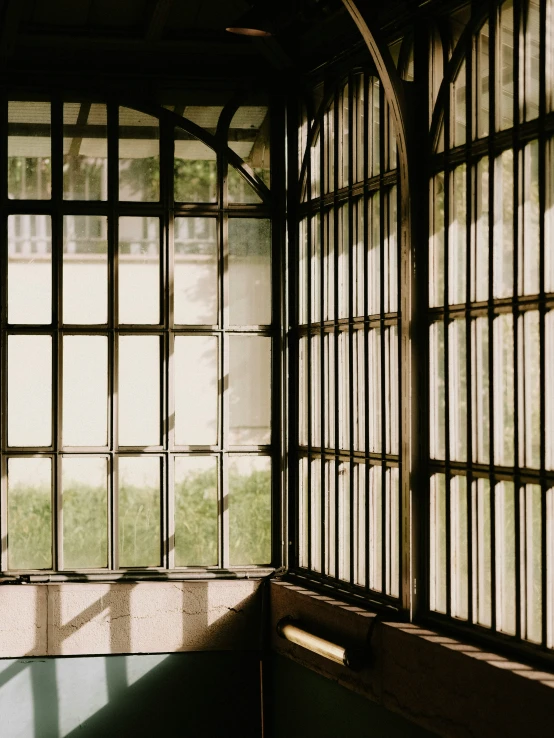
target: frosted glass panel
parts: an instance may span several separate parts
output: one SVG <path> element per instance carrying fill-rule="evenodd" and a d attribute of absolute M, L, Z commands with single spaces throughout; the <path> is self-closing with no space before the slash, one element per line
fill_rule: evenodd
<path fill-rule="evenodd" d="M 156 336 L 124 336 L 119 339 L 119 444 L 123 446 L 148 446 L 160 444 L 160 339 Z"/>
<path fill-rule="evenodd" d="M 8 105 L 8 198 L 13 199 L 45 200 L 51 198 L 51 107 L 49 102 L 10 101 Z"/>
<path fill-rule="evenodd" d="M 136 201 L 145 202 L 158 201 L 160 197 L 159 129 L 159 123 L 158 119 L 133 109 L 122 107 L 119 110 L 119 199 L 125 201 Z"/>
<path fill-rule="evenodd" d="M 270 252 L 271 242 L 270 221 L 263 219 L 229 219 L 229 302 L 230 324 L 235 325 L 256 325 L 269 324 L 271 320 L 271 259 Z"/>
<path fill-rule="evenodd" d="M 8 322 L 12 324 L 50 324 L 52 320 L 52 263 L 51 218 L 45 215 L 25 215 L 8 215 L 8 293 L 7 298 Z"/>
<path fill-rule="evenodd" d="M 106 324 L 108 317 L 108 267 L 107 244 L 107 218 L 95 216 L 64 216 L 63 271 L 63 322 L 67 324 Z"/>
<path fill-rule="evenodd" d="M 52 444 L 52 340 L 50 336 L 26 335 L 9 335 L 8 340 L 8 442 L 9 446 L 33 447 L 46 447 Z"/>
<path fill-rule="evenodd" d="M 229 345 L 229 443 L 233 445 L 247 445 L 268 444 L 271 440 L 270 420 L 271 416 L 271 392 L 270 388 L 271 372 L 271 339 L 267 337 L 251 336 L 230 336 Z"/>
<path fill-rule="evenodd" d="M 217 338 L 213 336 L 177 336 L 174 343 L 175 399 L 175 444 L 180 445 L 216 445 L 218 438 L 218 345 Z"/>
<path fill-rule="evenodd" d="M 144 217 L 120 217 L 119 222 L 119 322 L 123 324 L 156 324 L 160 322 L 160 224 L 158 218 Z"/>
<path fill-rule="evenodd" d="M 174 323 L 184 325 L 215 325 L 218 321 L 218 272 L 217 221 L 213 218 L 192 217 L 194 218 L 175 218 L 174 237 Z"/>
<path fill-rule="evenodd" d="M 81 103 L 66 103 L 63 107 L 63 162 L 64 198 L 71 200 L 107 200 L 107 105 L 83 102 Z"/>
<path fill-rule="evenodd" d="M 65 446 L 105 446 L 107 442 L 108 396 L 108 341 L 106 336 L 80 336 L 74 335 L 63 337 L 63 442 Z"/>

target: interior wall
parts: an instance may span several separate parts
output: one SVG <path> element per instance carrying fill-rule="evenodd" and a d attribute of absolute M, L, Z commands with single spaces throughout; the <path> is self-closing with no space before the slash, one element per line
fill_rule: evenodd
<path fill-rule="evenodd" d="M 203 653 L 43 658 L 0 660 L 0 735 L 4 738 L 103 738 L 170 736 L 216 738 L 226 735 L 256 738 L 261 735 L 261 724 L 259 690 L 259 658 L 255 652 L 201 652 Z"/>
<path fill-rule="evenodd" d="M 431 738 L 434 734 L 409 722 L 404 718 L 320 675 L 278 654 L 273 654 L 270 662 L 271 700 L 269 718 L 274 738 L 305 738 L 310 735 L 322 738 L 416 738 Z"/>

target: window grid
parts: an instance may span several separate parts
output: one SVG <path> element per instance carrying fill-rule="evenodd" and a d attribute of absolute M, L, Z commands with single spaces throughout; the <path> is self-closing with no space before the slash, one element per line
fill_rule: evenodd
<path fill-rule="evenodd" d="M 227 426 L 229 415 L 229 382 L 221 380 L 229 372 L 229 344 L 243 335 L 273 341 L 275 331 L 272 324 L 230 325 L 228 309 L 229 281 L 229 253 L 227 223 L 229 218 L 269 221 L 271 211 L 267 187 L 255 183 L 265 201 L 260 205 L 223 206 L 227 199 L 219 185 L 218 203 L 213 205 L 173 203 L 173 130 L 182 118 L 160 111 L 160 202 L 136 203 L 119 201 L 118 140 L 118 107 L 108 104 L 107 199 L 101 202 L 64 200 L 62 169 L 63 154 L 62 101 L 51 102 L 51 158 L 52 198 L 41 200 L 9 199 L 5 196 L 2 205 L 4 221 L 14 215 L 47 217 L 52 223 L 51 261 L 52 316 L 50 325 L 8 324 L 8 250 L 6 242 L 1 268 L 2 292 L 1 350 L 2 374 L 2 486 L 0 519 L 2 531 L 2 570 L 63 571 L 64 567 L 62 484 L 63 459 L 106 459 L 107 560 L 101 571 L 126 569 L 120 563 L 120 495 L 118 469 L 120 458 L 160 459 L 160 483 L 157 506 L 158 563 L 132 563 L 131 568 L 162 570 L 175 568 L 175 531 L 174 464 L 176 459 L 214 459 L 217 464 L 217 539 L 214 543 L 218 559 L 210 566 L 185 564 L 193 573 L 204 568 L 223 569 L 239 566 L 252 568 L 268 566 L 274 554 L 266 545 L 267 560 L 233 561 L 229 525 L 229 474 L 235 474 L 235 496 L 241 466 L 261 467 L 274 456 L 275 440 L 267 443 L 230 443 Z M 64 446 L 62 435 L 63 356 L 61 345 L 65 336 L 104 336 L 108 342 L 107 373 L 107 443 L 99 445 Z M 48 336 L 52 338 L 51 441 L 47 446 L 8 445 L 8 357 L 7 340 L 8 336 Z M 63 245 L 63 219 L 72 216 L 98 216 L 106 221 L 108 314 L 106 324 L 66 324 L 62 318 Z M 173 345 L 176 339 L 210 336 L 218 343 L 217 374 L 217 443 L 198 445 L 176 444 L 172 411 L 175 406 L 175 390 Z M 51 496 L 51 561 L 42 566 L 10 566 L 9 525 L 8 459 L 50 459 L 52 473 Z M 175 273 L 173 244 L 175 218 L 212 220 L 217 223 L 217 271 L 218 315 L 214 324 L 174 324 Z M 157 363 L 160 385 L 158 396 L 159 442 L 151 445 L 118 445 L 118 414 L 120 341 L 124 337 L 157 337 L 161 346 Z M 121 256 L 118 251 L 120 219 L 126 217 L 158 219 L 159 225 L 159 319 L 153 323 L 122 324 L 118 321 Z M 214 141 L 208 142 L 216 149 L 221 184 L 228 164 L 240 167 L 240 158 Z M 259 479 L 271 489 L 269 466 Z M 269 371 L 273 374 L 278 363 L 268 356 Z M 79 572 L 97 571 L 99 567 L 79 566 Z M 229 471 L 229 460 L 240 469 Z M 258 524 L 270 525 L 268 518 Z M 269 394 L 265 400 L 271 409 Z M 275 313 L 275 299 L 270 306 Z M 1 240 L 6 238 L 6 225 Z"/>
<path fill-rule="evenodd" d="M 488 17 L 480 19 L 473 36 L 479 42 L 461 47 L 452 62 L 451 95 L 436 113 L 435 129 L 445 139 L 432 160 L 430 263 L 430 352 L 431 432 L 430 607 L 432 618 L 532 647 L 552 648 L 553 610 L 551 593 L 553 572 L 548 506 L 554 480 L 553 465 L 546 460 L 553 433 L 547 422 L 553 397 L 549 386 L 547 353 L 551 344 L 552 283 L 549 273 L 552 148 L 553 117 L 547 106 L 547 57 L 552 51 L 546 16 L 552 13 L 552 3 L 506 2 L 489 4 Z M 456 98 L 456 78 L 465 75 L 465 99 Z M 465 192 L 465 210 L 459 211 L 456 193 Z"/>
<path fill-rule="evenodd" d="M 299 343 L 299 469 L 298 538 L 293 571 L 316 582 L 396 605 L 400 595 L 399 440 L 399 353 L 397 191 L 395 138 L 390 115 L 379 81 L 369 74 L 350 74 L 347 84 L 334 90 L 311 127 L 301 178 L 305 193 L 300 207 L 299 322 L 296 331 Z M 300 137 L 306 123 L 300 120 Z"/>

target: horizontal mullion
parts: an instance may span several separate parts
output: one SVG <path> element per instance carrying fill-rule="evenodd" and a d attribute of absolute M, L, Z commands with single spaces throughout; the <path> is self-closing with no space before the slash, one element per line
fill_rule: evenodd
<path fill-rule="evenodd" d="M 296 567 L 288 570 L 288 574 L 300 579 L 305 580 L 311 584 L 316 584 L 323 588 L 329 593 L 336 593 L 337 599 L 344 599 L 345 594 L 359 598 L 360 603 L 366 606 L 385 607 L 391 612 L 398 612 L 399 599 L 361 585 L 352 584 L 343 580 L 338 580 L 330 576 L 301 567 Z"/>
<path fill-rule="evenodd" d="M 320 335 L 322 328 L 325 333 L 332 333 L 337 329 L 341 332 L 347 332 L 349 328 L 363 330 L 366 326 L 370 328 L 374 327 L 399 325 L 400 321 L 398 313 L 387 313 L 379 316 L 379 314 L 357 318 L 348 318 L 326 321 L 322 323 L 315 323 L 305 324 L 295 327 L 299 336 L 314 335 Z"/>
<path fill-rule="evenodd" d="M 398 455 L 384 454 L 380 452 L 361 452 L 342 449 L 338 450 L 330 449 L 311 449 L 301 445 L 298 450 L 299 458 L 323 459 L 347 461 L 355 460 L 358 463 L 368 462 L 372 465 L 391 467 L 398 467 L 400 464 L 400 459 Z"/>
<path fill-rule="evenodd" d="M 527 483 L 540 483 L 543 481 L 548 485 L 554 485 L 554 471 L 547 471 L 543 473 L 540 469 L 535 469 L 524 467 L 508 467 L 478 463 L 457 462 L 450 460 L 448 463 L 448 472 L 456 476 L 466 476 L 469 474 L 475 478 L 488 478 L 492 477 L 501 481 L 516 481 L 523 484 Z M 431 473 L 446 473 L 447 469 L 447 465 L 444 460 L 430 459 L 429 464 Z"/>
<path fill-rule="evenodd" d="M 537 298 L 537 296 L 516 296 L 508 298 L 500 298 L 485 302 L 465 304 L 460 304 L 436 307 L 429 309 L 428 314 L 431 322 L 443 319 L 447 313 L 451 318 L 466 316 L 472 317 L 487 316 L 491 310 L 495 314 L 500 315 L 515 312 L 524 312 L 541 309 L 544 305 L 548 310 L 554 308 L 554 295 L 550 295 L 543 297 Z"/>

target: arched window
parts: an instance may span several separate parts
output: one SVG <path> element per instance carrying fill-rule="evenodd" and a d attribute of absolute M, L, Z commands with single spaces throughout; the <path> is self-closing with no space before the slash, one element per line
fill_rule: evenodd
<path fill-rule="evenodd" d="M 271 527 L 272 462 L 277 442 L 271 431 L 271 381 L 279 364 L 273 358 L 275 300 L 272 296 L 271 201 L 269 186 L 269 118 L 267 106 L 192 107 L 169 110 L 81 101 L 11 99 L 7 104 L 7 155 L 2 176 L 8 186 L 2 199 L 1 330 L 2 362 L 2 570 L 13 573 L 42 571 L 87 574 L 130 569 L 162 571 L 179 569 L 182 577 L 191 570 L 262 569 L 273 562 Z"/>
<path fill-rule="evenodd" d="M 453 55 L 434 115 L 429 258 L 430 402 L 430 608 L 435 618 L 465 623 L 482 632 L 552 648 L 554 644 L 554 505 L 554 385 L 552 367 L 554 346 L 553 167 L 554 9 L 552 2 L 506 0 L 485 5 L 486 10 L 461 39 Z"/>

